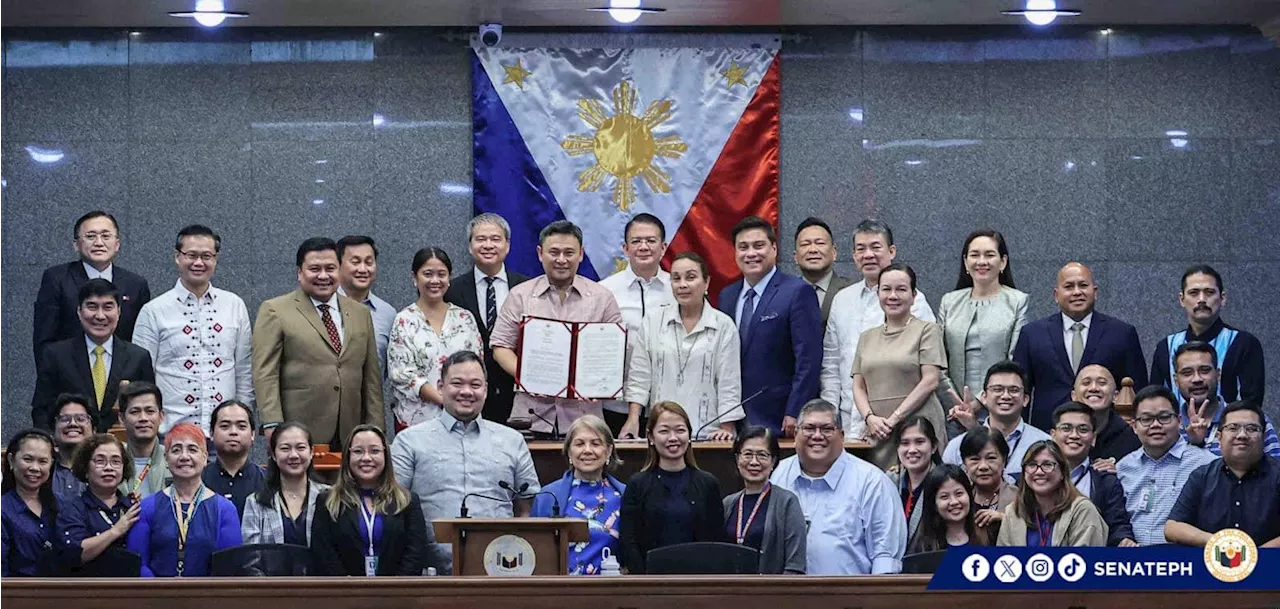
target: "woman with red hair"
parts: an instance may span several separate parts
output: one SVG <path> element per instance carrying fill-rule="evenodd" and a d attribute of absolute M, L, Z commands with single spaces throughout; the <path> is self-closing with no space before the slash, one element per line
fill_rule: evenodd
<path fill-rule="evenodd" d="M 126 548 L 141 555 L 143 577 L 210 576 L 212 553 L 242 544 L 241 531 L 237 510 L 232 502 L 206 488 L 201 481 L 201 475 L 208 461 L 206 438 L 199 426 L 187 423 L 174 426 L 165 437 L 165 460 L 173 480 L 171 486 L 142 500 L 139 519 L 129 532 Z"/>

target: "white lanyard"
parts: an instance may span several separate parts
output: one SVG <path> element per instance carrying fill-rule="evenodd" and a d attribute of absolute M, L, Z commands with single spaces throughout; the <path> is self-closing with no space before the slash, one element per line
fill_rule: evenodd
<path fill-rule="evenodd" d="M 361 507 L 362 517 L 366 525 L 368 536 L 368 543 L 366 556 L 370 557 L 375 556 L 374 541 L 374 529 L 376 517 L 376 513 L 366 508 L 365 503 L 362 497 L 360 503 Z"/>

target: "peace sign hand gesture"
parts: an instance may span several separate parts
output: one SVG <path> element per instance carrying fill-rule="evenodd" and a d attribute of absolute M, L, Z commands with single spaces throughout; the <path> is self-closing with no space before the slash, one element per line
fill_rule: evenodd
<path fill-rule="evenodd" d="M 1207 398 L 1197 403 L 1195 398 L 1188 398 L 1187 409 L 1189 416 L 1189 421 L 1186 431 L 1188 443 L 1198 446 L 1204 445 L 1210 423 L 1208 414 L 1209 402 Z"/>

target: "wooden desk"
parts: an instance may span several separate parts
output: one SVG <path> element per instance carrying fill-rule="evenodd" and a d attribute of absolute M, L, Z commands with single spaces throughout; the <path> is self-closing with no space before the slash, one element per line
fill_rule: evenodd
<path fill-rule="evenodd" d="M 944 604 L 949 609 L 1024 609 L 1031 604 L 1040 609 L 1132 609 L 1136 607 L 1159 607 L 1163 609 L 1202 609 L 1207 606 L 1247 609 L 1275 608 L 1275 592 L 1040 592 L 926 592 L 927 576 L 829 577 L 701 576 L 625 576 L 608 578 L 591 577 L 486 578 L 482 577 L 277 578 L 103 579 L 6 579 L 0 591 L 5 609 L 117 609 L 124 607 L 131 609 L 316 609 L 483 609 L 502 608 L 561 609 L 586 606 L 595 609 L 810 609 L 930 609 Z"/>
<path fill-rule="evenodd" d="M 716 476 L 722 486 L 722 492 L 728 494 L 741 489 L 731 442 L 706 442 L 692 443 L 695 457 L 700 468 Z M 530 441 L 529 446 L 540 482 L 545 485 L 561 478 L 567 468 L 567 459 L 563 453 L 563 441 Z M 613 474 L 624 482 L 643 467 L 647 453 L 647 442 L 630 440 L 616 443 L 619 456 L 623 462 Z M 870 444 L 850 441 L 845 444 L 845 449 L 865 459 L 870 450 Z M 779 442 L 783 458 L 793 455 L 795 442 L 791 439 L 784 439 Z"/>

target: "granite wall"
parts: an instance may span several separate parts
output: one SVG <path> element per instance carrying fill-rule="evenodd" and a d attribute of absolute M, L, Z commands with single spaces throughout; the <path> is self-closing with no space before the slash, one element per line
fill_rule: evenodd
<path fill-rule="evenodd" d="M 1136 324 L 1146 347 L 1184 322 L 1175 297 L 1182 268 L 1194 262 L 1210 262 L 1226 275 L 1228 321 L 1257 334 L 1268 349 L 1280 343 L 1280 259 L 1274 244 L 1280 219 L 1280 49 L 1250 29 L 1056 29 L 1040 33 L 1017 28 L 817 28 L 787 32 L 783 48 L 781 196 L 784 258 L 791 260 L 794 226 L 809 214 L 824 217 L 836 228 L 843 273 L 850 274 L 850 230 L 864 216 L 879 216 L 895 228 L 901 259 L 915 265 L 932 303 L 953 285 L 962 237 L 975 227 L 995 226 L 1009 237 L 1017 286 L 1033 294 L 1032 315 L 1049 315 L 1054 271 L 1070 258 L 1092 265 L 1102 289 L 1100 309 Z M 226 30 L 213 33 L 187 30 L 5 30 L 3 34 L 2 381 L 4 436 L 27 423 L 34 371 L 30 359 L 31 307 L 42 268 L 71 258 L 71 222 L 87 209 L 104 208 L 117 215 L 123 228 L 122 265 L 144 274 L 157 294 L 174 284 L 171 243 L 178 228 L 193 221 L 210 224 L 225 237 L 216 283 L 243 296 L 250 308 L 295 286 L 292 250 L 307 235 L 367 233 L 378 239 L 383 255 L 377 292 L 399 307 L 413 298 L 407 262 L 421 245 L 440 245 L 465 266 L 465 224 L 470 214 L 471 134 L 467 32 L 431 30 Z M 1277 417 L 1280 366 L 1272 356 L 1269 411 Z"/>

